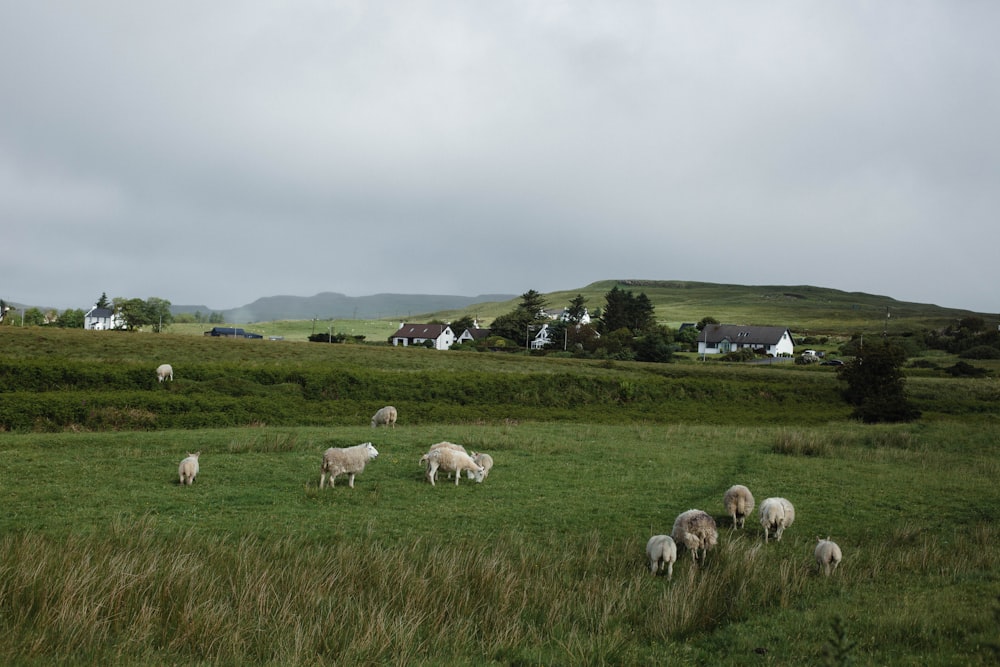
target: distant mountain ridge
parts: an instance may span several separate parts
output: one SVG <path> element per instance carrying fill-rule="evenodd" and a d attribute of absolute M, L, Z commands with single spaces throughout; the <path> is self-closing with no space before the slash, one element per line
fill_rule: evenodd
<path fill-rule="evenodd" d="M 333 292 L 324 292 L 308 297 L 285 295 L 262 297 L 251 303 L 237 308 L 214 310 L 205 306 L 189 305 L 171 305 L 171 311 L 174 315 L 199 312 L 205 315 L 220 313 L 226 322 L 247 323 L 283 320 L 329 319 L 379 319 L 391 317 L 404 320 L 416 315 L 433 312 L 462 309 L 476 304 L 494 302 L 506 302 L 518 296 L 513 294 L 489 294 L 474 296 L 407 294 L 384 293 L 359 297 L 352 297 Z"/>

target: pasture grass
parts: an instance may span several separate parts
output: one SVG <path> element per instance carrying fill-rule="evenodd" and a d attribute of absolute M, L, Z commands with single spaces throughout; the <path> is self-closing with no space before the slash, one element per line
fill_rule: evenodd
<path fill-rule="evenodd" d="M 996 663 L 1000 549 L 996 522 L 999 428 L 986 420 L 873 427 L 843 422 L 801 426 L 526 422 L 416 425 L 374 430 L 366 426 L 205 429 L 144 432 L 0 433 L 0 664 L 454 664 L 461 665 L 698 664 L 823 664 L 837 653 L 857 664 L 983 665 Z M 672 581 L 647 574 L 644 547 L 650 534 L 669 533 L 676 514 L 694 507 L 713 513 L 719 526 L 720 541 L 701 568 L 681 549 Z M 732 530 L 721 506 L 722 493 L 733 483 L 747 484 L 758 500 L 778 494 L 794 502 L 798 517 L 781 542 L 764 545 L 755 519 L 742 531 Z M 417 460 L 429 445 L 444 439 L 492 454 L 497 464 L 485 482 L 427 484 Z M 343 476 L 334 489 L 317 489 L 322 450 L 370 440 L 381 452 L 349 489 Z M 811 556 L 817 535 L 841 544 L 845 560 L 831 578 L 820 575 Z M 187 451 L 201 450 L 201 472 L 191 488 L 178 485 L 177 465 Z"/>

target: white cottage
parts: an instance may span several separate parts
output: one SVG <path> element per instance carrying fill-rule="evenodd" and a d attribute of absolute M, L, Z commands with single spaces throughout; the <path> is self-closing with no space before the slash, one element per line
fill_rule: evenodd
<path fill-rule="evenodd" d="M 389 338 L 393 346 L 400 346 L 423 345 L 428 341 L 432 341 L 434 349 L 447 350 L 455 343 L 456 337 L 449 325 L 437 324 L 411 324 L 401 323 L 400 328 Z"/>
<path fill-rule="evenodd" d="M 109 308 L 101 308 L 94 306 L 91 310 L 86 313 L 84 320 L 84 328 L 90 330 L 107 330 L 123 328 L 123 323 L 115 312 Z"/>
<path fill-rule="evenodd" d="M 775 357 L 793 355 L 794 341 L 789 328 L 774 326 L 755 326 L 708 324 L 703 331 L 699 333 L 698 346 L 698 354 L 723 354 L 747 348 Z"/>

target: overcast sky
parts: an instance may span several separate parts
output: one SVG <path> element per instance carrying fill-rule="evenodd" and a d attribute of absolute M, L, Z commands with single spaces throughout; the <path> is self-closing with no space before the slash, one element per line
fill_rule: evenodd
<path fill-rule="evenodd" d="M 470 295 L 571 290 L 598 280 L 629 278 L 829 287 L 996 314 L 1000 273 L 1000 3 L 992 1 L 579 1 L 263 1 L 0 0 L 0 299 L 32 305 L 87 309 L 102 294 L 228 309 L 271 295 L 309 296 L 326 290 L 356 296 L 387 292 Z"/>

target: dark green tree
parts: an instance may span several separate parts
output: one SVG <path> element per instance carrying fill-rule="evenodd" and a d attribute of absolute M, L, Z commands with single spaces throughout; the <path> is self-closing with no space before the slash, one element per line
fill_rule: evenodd
<path fill-rule="evenodd" d="M 98 300 L 95 305 L 98 308 L 111 308 L 111 304 L 112 305 L 107 296 L 103 291 L 101 296 Z"/>
<path fill-rule="evenodd" d="M 467 315 L 464 315 L 452 321 L 449 325 L 456 337 L 460 335 L 469 328 L 474 328 L 475 322 L 475 318 Z"/>
<path fill-rule="evenodd" d="M 601 330 L 607 332 L 613 331 L 623 328 L 627 328 L 635 335 L 639 335 L 655 327 L 654 306 L 644 292 L 634 296 L 631 291 L 620 290 L 616 285 L 605 295 L 606 305 L 602 312 L 601 319 Z"/>
<path fill-rule="evenodd" d="M 586 299 L 582 295 L 578 294 L 571 300 L 567 310 L 567 321 L 571 324 L 579 324 L 583 318 L 587 314 Z"/>
<path fill-rule="evenodd" d="M 526 340 L 532 336 L 544 323 L 548 323 L 548 318 L 544 313 L 545 301 L 541 294 L 533 290 L 529 291 L 521 295 L 521 302 L 513 311 L 501 315 L 494 319 L 490 326 L 491 334 L 500 336 L 514 343 L 512 347 L 516 350 L 519 345 L 524 345 Z"/>
<path fill-rule="evenodd" d="M 171 303 L 170 301 L 156 297 L 150 297 L 146 302 L 146 309 L 149 320 L 148 324 L 152 326 L 154 332 L 160 333 L 164 327 L 169 326 L 174 320 L 173 316 L 170 309 Z"/>
<path fill-rule="evenodd" d="M 119 318 L 123 323 L 123 328 L 129 331 L 134 331 L 146 326 L 151 326 L 155 332 L 159 332 L 162 325 L 166 325 L 173 321 L 173 317 L 170 312 L 170 302 L 153 296 L 148 301 L 137 298 L 126 299 L 120 297 L 113 300 L 113 307 Z"/>
<path fill-rule="evenodd" d="M 664 363 L 671 362 L 674 349 L 672 333 L 665 327 L 657 327 L 649 330 L 642 336 L 636 339 L 634 343 L 635 357 L 637 361 Z"/>
<path fill-rule="evenodd" d="M 843 393 L 845 400 L 854 407 L 853 416 L 866 423 L 895 422 L 907 422 L 919 418 L 921 412 L 909 403 L 905 393 L 905 381 L 902 370 L 906 355 L 902 348 L 887 340 L 866 341 L 859 348 L 854 359 L 838 369 L 839 377 L 848 385 Z"/>
<path fill-rule="evenodd" d="M 631 300 L 631 292 L 627 292 L 615 286 L 605 294 L 606 305 L 602 311 L 599 330 L 603 333 L 609 333 L 624 328 L 628 328 L 629 314 L 629 304 Z"/>
<path fill-rule="evenodd" d="M 40 326 L 45 324 L 46 320 L 44 313 L 38 307 L 32 307 L 25 310 L 21 319 L 24 326 Z"/>
<path fill-rule="evenodd" d="M 83 328 L 85 321 L 85 312 L 81 309 L 66 309 L 59 317 L 57 323 L 60 328 Z"/>

